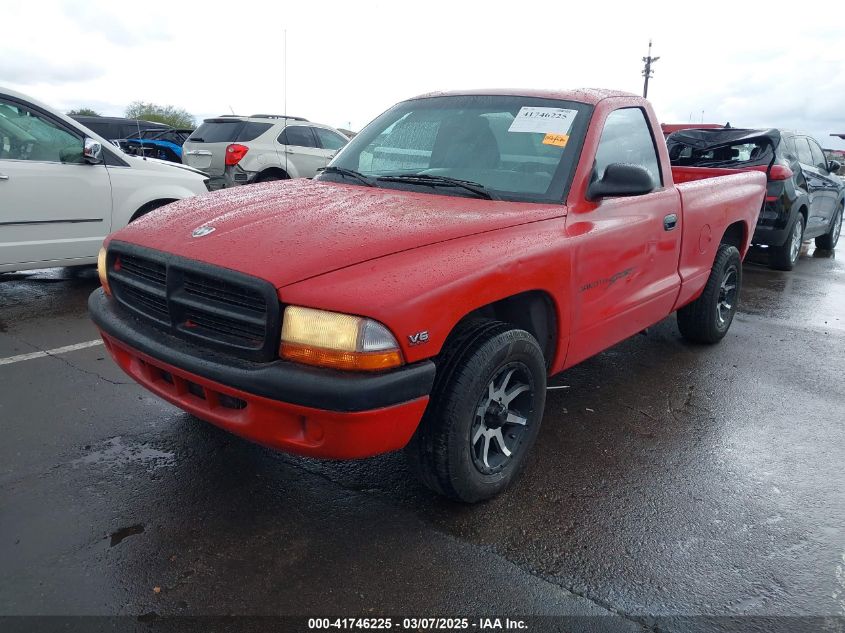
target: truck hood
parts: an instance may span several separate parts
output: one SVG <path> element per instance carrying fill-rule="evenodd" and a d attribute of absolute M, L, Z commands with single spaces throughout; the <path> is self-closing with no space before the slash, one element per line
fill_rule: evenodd
<path fill-rule="evenodd" d="M 113 238 L 252 275 L 270 281 L 276 288 L 349 266 L 422 246 L 484 232 L 565 215 L 565 206 L 485 200 L 306 180 L 305 179 L 238 187 L 176 202 L 144 217 L 114 234 Z M 194 238 L 191 233 L 201 227 L 214 228 L 213 232 Z"/>

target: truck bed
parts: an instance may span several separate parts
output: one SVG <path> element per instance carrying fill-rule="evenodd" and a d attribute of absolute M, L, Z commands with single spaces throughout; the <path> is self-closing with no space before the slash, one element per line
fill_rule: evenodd
<path fill-rule="evenodd" d="M 689 182 L 742 173 L 750 170 L 766 172 L 766 166 L 753 166 L 740 169 L 732 168 L 716 168 L 704 167 L 682 166 L 672 166 L 671 169 L 674 183 L 677 185 Z"/>
<path fill-rule="evenodd" d="M 681 288 L 676 307 L 680 307 L 693 300 L 699 295 L 707 279 L 720 238 L 730 225 L 740 220 L 744 223 L 739 249 L 743 258 L 750 244 L 750 238 L 764 201 L 766 177 L 762 170 L 753 168 L 741 169 L 689 167 L 672 167 L 672 175 L 680 196 L 683 213 L 683 233 L 679 269 Z M 744 216 L 737 219 L 737 212 L 743 210 Z"/>

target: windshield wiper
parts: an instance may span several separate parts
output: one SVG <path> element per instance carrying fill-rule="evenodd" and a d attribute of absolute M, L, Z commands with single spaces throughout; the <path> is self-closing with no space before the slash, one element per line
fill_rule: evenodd
<path fill-rule="evenodd" d="M 333 173 L 354 178 L 366 186 L 375 187 L 376 185 L 373 180 L 361 173 L 354 170 L 336 166 L 328 166 L 317 170 L 323 173 Z"/>
<path fill-rule="evenodd" d="M 500 199 L 482 185 L 472 181 L 431 174 L 398 174 L 381 176 L 375 178 L 380 181 L 419 183 L 435 187 L 439 185 L 460 188 L 471 192 L 479 197 L 490 200 Z"/>
<path fill-rule="evenodd" d="M 205 142 L 205 140 L 203 138 L 199 137 L 193 137 L 188 139 L 186 139 L 192 142 Z"/>

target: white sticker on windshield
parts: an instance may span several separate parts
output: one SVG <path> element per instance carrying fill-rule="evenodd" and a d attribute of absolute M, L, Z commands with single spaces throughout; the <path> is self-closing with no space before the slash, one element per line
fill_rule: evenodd
<path fill-rule="evenodd" d="M 577 114 L 577 110 L 559 108 L 539 107 L 522 107 L 514 119 L 508 130 L 509 132 L 548 133 L 567 135 Z"/>

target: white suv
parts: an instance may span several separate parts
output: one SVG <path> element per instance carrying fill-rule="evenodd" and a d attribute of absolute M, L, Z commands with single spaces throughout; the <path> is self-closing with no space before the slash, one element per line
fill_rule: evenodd
<path fill-rule="evenodd" d="M 185 166 L 149 158 L 130 156 L 76 121 L 26 96 L 0 87 L 0 272 L 96 263 L 98 252 L 106 235 L 154 209 L 176 200 L 207 192 L 207 175 Z"/>
<path fill-rule="evenodd" d="M 334 156 L 350 139 L 330 126 L 313 123 L 299 117 L 259 114 L 246 117 L 225 115 L 217 118 L 207 119 L 193 132 L 183 145 L 183 163 L 202 170 L 211 176 L 211 188 L 216 189 L 241 184 L 305 177 L 310 178 L 316 175 L 318 169 L 325 167 Z"/>

